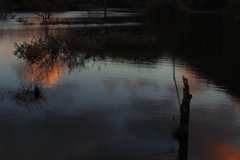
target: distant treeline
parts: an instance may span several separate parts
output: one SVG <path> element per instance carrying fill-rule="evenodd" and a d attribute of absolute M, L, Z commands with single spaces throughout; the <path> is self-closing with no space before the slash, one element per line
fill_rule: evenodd
<path fill-rule="evenodd" d="M 33 4 L 50 3 L 54 3 L 59 4 L 59 2 L 64 5 L 60 7 L 58 6 L 59 11 L 64 10 L 79 10 L 79 6 L 87 4 L 92 4 L 98 6 L 96 0 L 0 0 L 0 10 L 1 12 L 8 11 L 24 11 L 41 10 L 41 8 L 35 7 L 33 9 L 32 4 L 35 3 Z M 183 3 L 187 6 L 192 9 L 207 10 L 219 10 L 223 7 L 227 5 L 227 1 L 231 1 L 229 0 L 182 0 L 182 4 Z M 112 1 L 109 7 L 124 8 L 141 8 L 146 7 L 149 0 L 112 0 Z M 42 5 L 37 5 L 40 6 Z"/>
<path fill-rule="evenodd" d="M 78 10 L 78 6 L 80 6 L 84 4 L 92 4 L 97 6 L 99 4 L 94 0 L 0 0 L 0 9 L 1 11 L 5 10 L 18 11 L 31 11 L 32 9 L 31 7 L 34 2 L 34 4 L 47 3 L 54 3 L 58 4 L 60 2 L 63 4 L 61 8 L 64 8 L 64 10 Z M 117 7 L 119 8 L 128 7 L 126 8 L 131 7 L 134 5 L 140 4 L 144 4 L 145 2 L 145 6 L 147 4 L 148 0 L 112 0 L 110 7 Z M 34 9 L 39 9 L 40 11 L 40 8 L 36 8 Z"/>
<path fill-rule="evenodd" d="M 190 8 L 198 10 L 221 10 L 225 5 L 226 7 L 227 1 L 232 1 L 230 0 L 182 0 L 182 2 Z"/>

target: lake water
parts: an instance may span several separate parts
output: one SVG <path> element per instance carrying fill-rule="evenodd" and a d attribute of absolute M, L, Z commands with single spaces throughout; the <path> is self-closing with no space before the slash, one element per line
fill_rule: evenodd
<path fill-rule="evenodd" d="M 96 159 L 113 160 L 122 159 L 126 160 L 159 159 L 169 160 L 176 159 L 178 155 L 179 145 L 170 133 L 179 125 L 179 118 L 172 115 L 180 115 L 179 106 L 173 76 L 173 63 L 175 63 L 176 78 L 180 95 L 182 99 L 182 75 L 189 79 L 190 93 L 194 96 L 191 101 L 188 148 L 188 160 L 235 160 L 240 159 L 240 86 L 238 78 L 240 66 L 239 62 L 240 40 L 239 24 L 231 19 L 220 15 L 208 14 L 198 14 L 182 20 L 164 20 L 156 24 L 120 26 L 122 28 L 134 32 L 145 32 L 156 35 L 158 38 L 153 49 L 124 49 L 112 51 L 114 56 L 109 56 L 102 60 L 89 60 L 83 65 L 76 67 L 71 67 L 66 64 L 53 64 L 51 68 L 45 67 L 40 68 L 36 65 L 28 66 L 25 60 L 19 59 L 13 55 L 15 41 L 19 44 L 44 35 L 45 27 L 38 25 L 24 26 L 15 20 L 0 20 L 0 86 L 16 88 L 20 86 L 21 79 L 41 77 L 44 87 L 50 88 L 46 94 L 46 102 L 24 106 L 18 104 L 10 98 L 6 97 L 0 101 L 0 159 L 9 160 L 26 160 L 30 159 L 59 160 L 88 160 Z M 68 26 L 55 25 L 48 28 L 53 32 L 59 32 Z M 60 16 L 79 16 L 78 12 L 67 12 Z M 35 18 L 28 13 L 17 14 L 17 18 L 22 16 Z"/>

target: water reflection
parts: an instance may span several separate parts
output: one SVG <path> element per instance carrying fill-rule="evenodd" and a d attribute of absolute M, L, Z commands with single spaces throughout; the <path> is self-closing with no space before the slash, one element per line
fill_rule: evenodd
<path fill-rule="evenodd" d="M 216 143 L 207 143 L 208 145 L 209 146 L 205 148 L 200 151 L 205 155 L 210 158 L 223 160 L 226 159 L 232 160 L 236 160 L 240 158 L 240 154 L 239 149 L 237 149 L 233 146 L 229 144 L 218 142 L 214 142 Z"/>
<path fill-rule="evenodd" d="M 150 88 L 154 90 L 158 90 L 159 89 L 159 85 L 157 81 L 158 80 L 142 79 L 143 78 L 136 79 L 120 78 L 111 77 L 107 77 L 104 79 L 104 83 L 107 88 L 111 91 L 112 91 L 119 85 L 121 85 L 121 82 L 126 88 L 133 89 L 139 89 L 145 87 L 146 89 L 146 87 Z"/>
<path fill-rule="evenodd" d="M 238 53 L 240 49 L 236 43 L 240 42 L 239 35 L 240 33 L 238 29 L 239 27 L 239 23 L 236 23 L 231 17 L 223 16 L 216 14 L 197 14 L 192 16 L 191 20 L 179 21 L 173 21 L 173 26 L 171 22 L 169 25 L 146 26 L 149 31 L 158 35 L 158 40 L 161 48 L 163 48 L 170 52 L 185 65 L 189 66 L 193 72 L 198 72 L 198 76 L 208 80 L 208 83 L 213 83 L 219 86 L 227 86 L 230 92 L 238 97 L 239 93 L 239 83 L 235 82 L 236 78 L 231 79 L 228 77 L 234 77 L 237 73 L 239 69 L 239 62 L 238 64 L 239 55 Z"/>
<path fill-rule="evenodd" d="M 28 108 L 28 109 L 33 110 L 37 109 L 38 110 L 42 110 L 47 104 L 48 99 L 46 95 L 48 88 L 43 87 L 41 82 L 40 79 L 29 80 L 25 78 L 26 79 L 20 79 L 20 86 L 16 87 L 17 88 L 2 86 L 0 86 L 0 103 L 3 101 L 8 99 L 16 104 L 16 105 Z"/>
<path fill-rule="evenodd" d="M 0 86 L 0 102 L 4 100 L 5 95 L 6 91 L 4 87 Z"/>
<path fill-rule="evenodd" d="M 64 68 L 65 68 L 67 64 L 63 63 L 54 63 L 50 62 L 52 63 L 46 63 L 39 65 L 35 64 L 29 65 L 31 66 L 27 65 L 28 69 L 28 72 L 26 72 L 20 76 L 23 76 L 29 79 L 34 80 L 35 77 L 39 77 L 42 79 L 42 83 L 44 87 L 48 87 L 51 88 L 54 84 L 58 84 L 59 80 L 62 76 L 64 73 Z M 24 64 L 23 66 L 25 66 Z"/>
<path fill-rule="evenodd" d="M 181 75 L 183 75 L 187 77 L 188 77 L 189 82 L 190 86 L 191 91 L 192 89 L 191 95 L 192 93 L 193 97 L 197 99 L 200 96 L 204 94 L 203 92 L 205 89 L 206 91 L 209 86 L 206 81 L 205 79 L 201 79 L 201 81 L 203 82 L 199 83 L 199 79 L 200 79 L 196 73 L 189 68 L 184 68 L 184 70 L 180 70 Z M 180 76 L 180 74 L 177 75 Z M 180 83 L 180 81 L 177 82 Z"/>
<path fill-rule="evenodd" d="M 182 145 L 184 149 L 183 154 L 185 159 L 236 159 L 240 159 L 239 123 L 239 87 L 236 76 L 239 70 L 238 55 L 240 39 L 238 25 L 215 16 L 195 17 L 180 23 L 176 21 L 168 24 L 152 25 L 124 28 L 133 31 L 146 30 L 159 36 L 156 49 L 129 49 L 108 51 L 105 57 L 96 60 L 92 57 L 47 57 L 37 64 L 28 59 L 15 60 L 11 55 L 14 48 L 9 45 L 15 41 L 21 43 L 30 39 L 27 33 L 20 30 L 15 34 L 6 30 L 5 36 L 9 43 L 5 43 L 0 49 L 9 51 L 1 52 L 1 56 L 9 56 L 10 59 L 0 60 L 1 84 L 12 84 L 16 87 L 15 74 L 31 79 L 35 76 L 41 77 L 44 86 L 52 87 L 48 95 L 51 99 L 50 106 L 41 116 L 33 112 L 29 113 L 19 107 L 14 106 L 5 99 L 1 101 L 1 107 L 0 126 L 4 132 L 1 132 L 0 159 L 18 159 L 23 156 L 32 159 L 37 157 L 45 159 L 141 159 L 149 155 L 160 153 L 170 152 L 170 154 L 160 154 L 156 156 L 149 157 L 149 159 L 176 159 L 178 153 L 171 153 L 172 149 L 181 153 Z M 179 144 L 173 140 L 171 133 L 175 124 L 172 116 L 164 116 L 160 114 L 170 114 L 179 115 L 179 111 L 174 84 L 172 77 L 172 59 L 174 55 L 176 62 L 176 77 L 181 94 L 182 82 L 179 77 L 183 75 L 189 78 L 190 90 L 194 97 L 191 108 L 189 132 L 189 140 Z M 79 73 L 78 69 L 90 68 Z M 188 144 L 188 156 L 186 156 L 186 144 Z M 99 63 L 94 69 L 90 66 L 94 64 Z M 7 36 L 11 37 L 10 32 L 14 38 L 8 40 Z M 16 62 L 18 67 L 12 67 Z M 0 101 L 2 93 L 0 89 Z M 29 155 L 25 154 L 27 149 Z"/>

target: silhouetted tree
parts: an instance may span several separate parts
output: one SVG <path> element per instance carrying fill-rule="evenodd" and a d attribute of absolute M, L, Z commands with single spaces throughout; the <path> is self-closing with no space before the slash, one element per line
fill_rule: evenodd
<path fill-rule="evenodd" d="M 240 16 L 240 0 L 228 0 L 227 3 L 226 7 L 225 8 L 226 10 L 236 15 Z"/>
<path fill-rule="evenodd" d="M 103 9 L 104 13 L 104 18 L 107 18 L 107 10 L 109 6 L 113 0 L 95 0 L 96 3 Z"/>
<path fill-rule="evenodd" d="M 192 0 L 192 5 L 193 9 L 200 10 L 221 10 L 222 8 L 225 4 L 226 0 Z"/>
<path fill-rule="evenodd" d="M 183 4 L 181 0 L 149 0 L 149 2 L 147 6 L 148 14 L 153 17 L 157 17 L 174 16 L 180 16 L 184 15 L 189 12 L 188 8 Z"/>
<path fill-rule="evenodd" d="M 131 10 L 133 10 L 134 6 L 134 0 L 124 0 L 124 4 Z"/>
<path fill-rule="evenodd" d="M 178 160 L 187 160 L 188 158 L 188 143 L 189 125 L 189 120 L 190 106 L 190 102 L 192 98 L 192 96 L 189 92 L 189 88 L 188 79 L 183 76 L 183 86 L 184 84 L 183 93 L 183 98 L 182 102 L 180 106 L 180 125 L 177 131 L 172 134 L 178 139 L 179 143 L 179 145 Z"/>
<path fill-rule="evenodd" d="M 16 16 L 12 14 L 12 13 L 16 7 L 14 4 L 13 0 L 0 0 L 0 19 L 4 19 L 13 18 Z"/>
<path fill-rule="evenodd" d="M 43 20 L 50 19 L 51 17 L 54 13 L 63 9 L 65 2 L 64 0 L 36 0 L 32 1 L 28 0 L 27 5 L 31 8 L 32 12 L 38 16 L 43 18 Z"/>

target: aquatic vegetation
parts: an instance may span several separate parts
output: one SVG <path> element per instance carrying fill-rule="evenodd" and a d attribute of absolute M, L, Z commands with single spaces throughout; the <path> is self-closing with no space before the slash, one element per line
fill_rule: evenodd
<path fill-rule="evenodd" d="M 60 34 L 54 35 L 56 34 L 50 34 L 43 38 L 39 38 L 38 40 L 32 40 L 30 43 L 24 42 L 20 44 L 15 43 L 16 51 L 15 49 L 14 54 L 20 58 L 27 59 L 31 64 L 36 63 L 41 63 L 45 61 L 51 57 L 56 59 L 56 57 L 61 58 L 59 59 L 65 60 L 71 57 L 83 57 L 85 58 L 93 56 L 102 55 L 102 52 L 108 48 L 125 47 L 147 47 L 151 45 L 156 39 L 156 37 L 145 33 L 141 35 L 133 36 L 128 32 L 120 32 L 116 30 L 105 31 L 105 30 L 100 31 L 97 35 L 90 35 L 82 28 L 70 28 L 66 33 Z"/>
<path fill-rule="evenodd" d="M 15 43 L 15 45 L 17 49 L 14 53 L 16 55 L 20 58 L 27 59 L 30 63 L 31 64 L 41 61 L 45 56 L 44 52 L 45 50 L 45 46 L 43 45 L 44 41 L 41 39 L 40 38 L 37 42 L 31 41 L 30 44 L 23 42 L 24 43 L 19 45 Z M 40 53 L 42 54 L 39 54 Z"/>
<path fill-rule="evenodd" d="M 16 88 L 8 88 L 8 94 L 10 95 L 10 99 L 13 101 L 15 101 L 17 105 L 24 106 L 24 107 L 35 106 L 43 102 L 46 102 L 46 97 L 45 95 L 49 89 L 45 87 L 44 88 L 42 82 L 41 84 L 41 79 L 38 77 L 34 78 L 36 79 L 28 79 L 26 78 L 20 79 L 20 86 Z"/>
<path fill-rule="evenodd" d="M 38 76 L 33 79 L 29 79 L 25 77 L 26 78 L 20 79 L 20 86 L 16 87 L 14 87 L 0 86 L 0 102 L 4 101 L 5 99 L 9 99 L 17 104 L 17 105 L 29 108 L 34 109 L 41 107 L 43 103 L 47 104 L 47 99 L 46 94 L 49 90 L 49 88 L 45 88 L 47 87 L 43 86 L 42 81 Z"/>
<path fill-rule="evenodd" d="M 122 55 L 124 54 L 123 49 L 138 49 L 142 54 L 142 47 L 146 48 L 150 46 L 157 39 L 154 36 L 144 33 L 142 35 L 132 36 L 132 34 L 124 31 L 122 32 L 115 30 L 111 30 L 107 31 L 103 30 L 95 34 L 89 34 L 82 28 L 75 28 L 71 28 L 64 33 L 58 34 L 49 34 L 44 37 L 40 38 L 36 40 L 32 40 L 28 43 L 24 42 L 20 44 L 15 43 L 16 50 L 14 51 L 14 55 L 21 59 L 24 59 L 28 65 L 36 65 L 40 68 L 51 68 L 55 66 L 66 66 L 69 68 L 69 72 L 73 71 L 76 68 L 85 68 L 87 62 L 92 61 L 104 60 L 105 58 L 109 56 L 113 57 L 118 55 L 120 51 Z M 149 52 L 145 54 L 147 54 L 150 59 L 154 59 L 153 53 Z M 108 52 L 112 50 L 118 50 L 118 52 Z"/>

